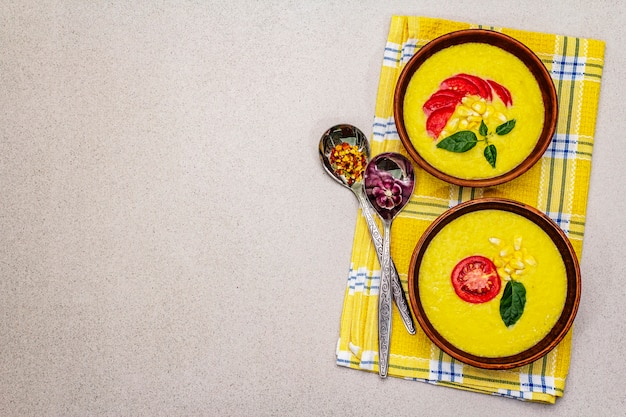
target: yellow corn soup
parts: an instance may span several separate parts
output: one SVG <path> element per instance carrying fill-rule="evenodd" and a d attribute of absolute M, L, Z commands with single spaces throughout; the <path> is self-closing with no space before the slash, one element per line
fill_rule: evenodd
<path fill-rule="evenodd" d="M 422 64 L 413 75 L 407 87 L 404 102 L 404 123 L 412 144 L 416 150 L 430 165 L 447 174 L 458 178 L 469 179 L 483 179 L 496 177 L 512 170 L 528 157 L 537 143 L 544 125 L 544 106 L 541 92 L 538 83 L 530 71 L 520 59 L 503 49 L 483 43 L 466 43 L 446 48 L 436 53 Z M 435 139 L 428 134 L 426 128 L 427 117 L 422 107 L 427 100 L 438 90 L 442 81 L 461 73 L 470 74 L 488 80 L 492 80 L 507 88 L 512 98 L 512 105 L 507 107 L 496 93 L 488 104 L 494 106 L 493 113 L 499 113 L 501 119 L 494 117 L 484 117 L 485 121 L 490 133 L 495 132 L 495 128 L 505 120 L 515 120 L 515 126 L 511 132 L 501 136 L 495 134 L 489 135 L 489 143 L 494 144 L 497 150 L 497 160 L 494 168 L 487 162 L 483 153 L 486 145 L 480 141 L 473 149 L 463 153 L 456 153 L 435 147 L 444 137 Z M 464 107 L 460 104 L 450 120 L 462 118 L 466 115 L 457 113 Z M 468 130 L 475 131 L 479 141 L 478 126 Z M 480 97 L 467 97 L 473 100 Z"/>
<path fill-rule="evenodd" d="M 427 317 L 437 331 L 452 344 L 463 351 L 482 357 L 502 357 L 517 354 L 531 347 L 547 335 L 558 319 L 564 306 L 566 297 L 567 281 L 564 263 L 553 241 L 542 229 L 528 219 L 510 212 L 498 210 L 481 210 L 466 214 L 450 222 L 432 239 L 425 252 L 419 271 L 418 283 L 421 301 Z M 451 273 L 458 262 L 472 255 L 481 255 L 492 260 L 497 267 L 502 283 L 499 295 L 486 303 L 475 304 L 464 301 L 456 294 L 451 281 Z M 526 290 L 526 303 L 522 315 L 516 323 L 507 328 L 500 314 L 500 301 L 507 281 L 505 269 L 516 263 L 512 260 L 519 260 L 525 264 L 522 268 L 510 268 L 513 279 L 523 284 Z"/>

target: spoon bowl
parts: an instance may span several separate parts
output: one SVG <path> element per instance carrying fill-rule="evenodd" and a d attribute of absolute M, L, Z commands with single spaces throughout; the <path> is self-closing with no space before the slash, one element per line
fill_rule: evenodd
<path fill-rule="evenodd" d="M 362 175 L 369 160 L 370 156 L 370 149 L 368 140 L 361 130 L 352 125 L 344 124 L 333 126 L 323 134 L 319 144 L 319 153 L 322 164 L 327 173 L 336 181 L 347 188 L 359 187 L 362 182 Z M 338 146 L 345 146 L 342 144 L 347 144 L 352 147 L 353 151 L 363 157 L 363 165 L 356 169 L 356 175 L 348 177 L 345 173 L 341 173 L 337 166 L 331 162 L 334 149 Z"/>
<path fill-rule="evenodd" d="M 382 266 L 383 244 L 383 238 L 373 217 L 364 189 L 363 177 L 370 155 L 369 143 L 365 135 L 356 127 L 348 124 L 340 124 L 330 128 L 322 135 L 319 145 L 319 155 L 323 166 L 326 171 L 333 179 L 353 192 L 359 201 L 362 213 L 366 221 L 379 262 Z M 402 287 L 395 265 L 391 264 L 390 269 L 393 297 L 404 324 L 409 334 L 416 334 L 416 329 L 405 292 Z M 337 160 L 337 153 L 343 153 L 350 163 L 346 163 Z"/>
<path fill-rule="evenodd" d="M 392 262 L 390 250 L 390 234 L 392 221 L 406 205 L 409 201 L 414 189 L 415 181 L 415 176 L 412 164 L 406 157 L 397 153 L 382 153 L 373 158 L 368 165 L 364 177 L 364 182 L 367 197 L 381 219 L 384 227 L 383 238 L 383 251 L 381 265 L 382 270 L 379 291 L 379 375 L 384 379 L 387 375 L 388 371 L 391 328 L 391 314 L 392 310 L 390 290 L 391 280 L 391 268 Z"/>

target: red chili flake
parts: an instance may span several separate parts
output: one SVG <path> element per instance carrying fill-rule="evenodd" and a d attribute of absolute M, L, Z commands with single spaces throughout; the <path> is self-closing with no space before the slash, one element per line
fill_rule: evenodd
<path fill-rule="evenodd" d="M 329 158 L 331 164 L 336 173 L 344 177 L 348 185 L 352 185 L 356 182 L 361 180 L 366 166 L 366 159 L 357 146 L 350 145 L 346 142 L 343 142 L 335 146 L 331 151 Z"/>

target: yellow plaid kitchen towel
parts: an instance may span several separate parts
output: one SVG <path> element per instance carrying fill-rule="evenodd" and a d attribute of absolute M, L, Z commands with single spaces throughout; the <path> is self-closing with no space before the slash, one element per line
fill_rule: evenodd
<path fill-rule="evenodd" d="M 393 98 L 395 85 L 401 71 L 413 54 L 428 42 L 446 33 L 462 29 L 479 28 L 502 32 L 521 41 L 536 53 L 551 74 L 555 85 L 559 102 L 557 129 L 550 146 L 540 161 L 526 173 L 511 182 L 488 188 L 474 188 L 460 187 L 443 182 L 416 168 L 416 188 L 408 205 L 393 223 L 392 255 L 406 292 L 409 262 L 418 239 L 433 220 L 445 211 L 463 201 L 483 197 L 500 197 L 513 199 L 536 207 L 552 218 L 564 231 L 571 241 L 580 260 L 581 256 L 597 108 L 604 60 L 604 43 L 597 40 L 516 30 L 423 17 L 393 16 L 384 53 L 371 139 L 372 155 L 390 151 L 406 154 L 397 134 L 393 116 Z M 439 350 L 418 327 L 417 335 L 409 336 L 394 306 L 390 354 L 389 375 L 462 389 L 525 400 L 552 403 L 563 394 L 570 361 L 571 331 L 555 349 L 543 358 L 524 367 L 503 371 L 484 370 L 463 364 Z M 337 363 L 342 366 L 374 372 L 378 370 L 378 343 L 377 303 L 380 269 L 364 218 L 358 213 L 349 274 L 344 300 L 337 351 Z"/>

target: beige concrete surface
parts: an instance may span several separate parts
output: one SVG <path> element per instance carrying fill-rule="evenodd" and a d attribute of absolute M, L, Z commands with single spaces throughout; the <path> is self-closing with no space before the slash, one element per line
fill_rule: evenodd
<path fill-rule="evenodd" d="M 292 1 L 26 1 L 0 2 L 0 416 L 528 416 L 617 416 L 626 413 L 626 390 L 622 381 L 626 352 L 626 197 L 625 36 L 626 9 L 621 1 L 391 1 L 298 2 Z M 554 406 L 531 404 L 396 379 L 380 380 L 377 375 L 336 367 L 334 355 L 357 208 L 356 199 L 323 174 L 316 151 L 320 133 L 337 122 L 350 122 L 370 134 L 380 66 L 391 15 L 414 14 L 605 40 L 606 56 L 597 125 L 582 268 L 584 293 L 575 326 L 571 368 L 564 397 Z"/>

